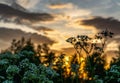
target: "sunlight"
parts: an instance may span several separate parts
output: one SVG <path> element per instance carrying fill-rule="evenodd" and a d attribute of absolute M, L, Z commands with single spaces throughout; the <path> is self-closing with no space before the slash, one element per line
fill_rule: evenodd
<path fill-rule="evenodd" d="M 0 83 L 120 83 L 120 11 L 120 0 L 0 0 Z"/>
<path fill-rule="evenodd" d="M 105 67 L 104 65 L 105 70 L 108 70 L 110 67 L 110 63 L 106 63 Z"/>
<path fill-rule="evenodd" d="M 64 73 L 65 77 L 68 77 L 69 76 L 71 71 L 70 68 L 70 62 L 69 64 L 70 59 L 69 56 L 65 56 L 64 59 L 64 67 L 65 65 L 64 70 L 67 72 Z"/>
<path fill-rule="evenodd" d="M 69 56 L 65 56 L 65 61 L 68 62 L 69 60 Z"/>
<path fill-rule="evenodd" d="M 80 78 L 87 79 L 88 78 L 87 73 L 88 72 L 85 72 L 84 68 L 86 64 L 85 63 L 83 60 L 85 60 L 83 58 L 81 59 L 82 61 L 80 65 L 79 71 L 80 75 L 79 76 Z"/>
<path fill-rule="evenodd" d="M 80 62 L 83 62 L 85 60 L 82 56 L 80 59 Z"/>
<path fill-rule="evenodd" d="M 66 9 L 64 8 L 69 9 L 73 8 L 73 4 L 72 3 L 62 4 L 64 3 L 59 4 L 61 3 L 57 4 L 53 4 L 47 5 L 48 8 L 53 9 Z"/>

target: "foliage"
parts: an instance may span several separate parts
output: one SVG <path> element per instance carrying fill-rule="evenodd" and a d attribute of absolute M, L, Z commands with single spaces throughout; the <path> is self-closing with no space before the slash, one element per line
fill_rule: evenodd
<path fill-rule="evenodd" d="M 76 65 L 79 65 L 79 68 L 83 67 L 81 65 L 81 63 L 80 58 L 84 57 L 80 55 L 83 55 L 80 53 L 84 51 L 85 58 L 83 59 L 85 59 L 82 63 L 84 62 L 85 63 L 84 67 L 83 71 L 84 70 L 85 73 L 86 71 L 87 77 L 86 81 L 87 79 L 88 81 L 94 83 L 92 82 L 100 81 L 101 83 L 101 80 L 97 80 L 99 78 L 100 78 L 104 79 L 105 71 L 104 67 L 105 63 L 105 61 L 102 56 L 104 52 L 104 50 L 107 40 L 109 37 L 112 38 L 113 33 L 108 31 L 106 28 L 106 30 L 99 33 L 95 35 L 95 38 L 91 38 L 85 35 L 79 35 L 76 37 L 71 37 L 66 40 L 67 42 L 71 43 L 74 47 L 78 56 L 77 55 L 78 59 Z M 98 76 L 98 78 L 96 79 L 95 75 L 96 76 Z M 97 40 L 96 41 L 96 42 L 93 41 Z M 78 68 L 77 71 L 78 73 Z M 100 42 L 97 42 L 98 41 Z"/>
<path fill-rule="evenodd" d="M 79 35 L 76 37 L 71 37 L 66 40 L 68 42 L 73 45 L 73 46 L 76 51 L 75 55 L 70 56 L 63 54 L 61 54 L 58 56 L 53 52 L 50 49 L 49 45 L 45 44 L 39 44 L 36 49 L 34 45 L 31 40 L 32 39 L 25 40 L 25 37 L 20 40 L 13 39 L 10 48 L 0 53 L 0 83 L 48 83 L 119 83 L 120 81 L 120 46 L 119 48 L 119 52 L 116 53 L 118 53 L 117 58 L 114 58 L 110 65 L 110 68 L 106 70 L 105 67 L 104 69 L 106 63 L 104 55 L 104 49 L 106 45 L 108 38 L 112 38 L 113 34 L 114 33 L 110 32 L 106 29 L 105 31 L 100 32 L 93 37 L 95 38 L 92 38 L 86 35 Z"/>
<path fill-rule="evenodd" d="M 120 81 L 120 66 L 114 65 L 113 64 L 107 72 L 106 70 L 106 74 L 105 79 L 106 83 L 119 83 Z"/>
<path fill-rule="evenodd" d="M 30 42 L 26 44 L 22 48 L 18 50 L 19 49 L 15 49 L 11 51 L 8 51 L 10 50 L 0 53 L 0 83 L 36 83 L 34 82 L 41 83 L 53 83 L 52 79 L 58 76 L 58 75 L 54 70 L 49 67 L 47 67 L 42 64 L 40 64 L 39 57 L 35 56 L 35 53 L 33 45 L 32 46 Z M 20 41 L 19 43 L 21 43 Z M 14 53 L 11 53 L 12 52 Z"/>

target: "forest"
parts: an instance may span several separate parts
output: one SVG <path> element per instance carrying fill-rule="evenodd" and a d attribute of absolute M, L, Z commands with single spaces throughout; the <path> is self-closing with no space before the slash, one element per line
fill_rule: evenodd
<path fill-rule="evenodd" d="M 0 83 L 120 83 L 120 46 L 118 46 L 119 51 L 116 51 L 116 57 L 112 59 L 110 63 L 108 64 L 105 57 L 105 49 L 107 42 L 107 40 L 112 38 L 115 34 L 111 32 L 106 29 L 107 30 L 102 31 L 97 34 L 92 38 L 86 35 L 79 35 L 76 37 L 71 37 L 65 40 L 67 42 L 71 44 L 75 50 L 76 52 L 72 55 L 67 55 L 62 53 L 57 56 L 56 57 L 56 53 L 51 50 L 49 45 L 43 43 L 36 46 L 35 47 L 34 43 L 31 38 L 27 39 L 26 40 L 23 36 L 20 40 L 13 39 L 8 49 L 4 50 L 1 51 L 0 56 Z M 95 41 L 94 42 L 91 40 L 99 40 L 99 42 Z"/>

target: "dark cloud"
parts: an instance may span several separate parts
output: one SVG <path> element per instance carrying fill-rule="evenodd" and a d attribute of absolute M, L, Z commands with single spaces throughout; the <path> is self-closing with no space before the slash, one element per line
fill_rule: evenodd
<path fill-rule="evenodd" d="M 82 23 L 83 25 L 92 26 L 96 27 L 98 29 L 105 30 L 107 28 L 111 31 L 117 35 L 117 34 L 120 35 L 120 31 L 119 33 L 120 29 L 120 21 L 111 17 L 107 18 L 99 17 L 94 17 L 94 18 L 86 20 L 83 20 Z"/>
<path fill-rule="evenodd" d="M 40 35 L 36 33 L 26 33 L 20 30 L 16 29 L 10 29 L 4 28 L 0 28 L 0 40 L 8 42 L 10 42 L 14 39 L 20 39 L 21 37 L 25 37 L 26 39 L 31 38 L 33 42 L 37 44 L 42 43 L 52 44 L 55 43 L 55 42 L 47 37 Z M 1 46 L 1 45 L 0 44 L 0 46 Z"/>
<path fill-rule="evenodd" d="M 31 27 L 35 30 L 41 32 L 44 34 L 48 35 L 48 33 L 46 32 L 50 31 L 54 31 L 54 30 L 43 26 L 40 26 L 36 27 Z"/>
<path fill-rule="evenodd" d="M 15 8 L 15 9 L 27 12 L 27 10 L 20 5 L 14 2 L 15 3 L 11 4 L 11 7 Z"/>
<path fill-rule="evenodd" d="M 33 22 L 36 23 L 34 22 L 46 21 L 50 21 L 54 19 L 54 18 L 51 14 L 45 13 L 34 13 L 23 11 L 20 10 L 9 6 L 8 5 L 0 4 L 0 20 L 2 20 L 6 22 L 13 21 L 17 23 L 24 23 L 25 21 L 33 23 Z M 17 7 L 19 8 L 18 5 Z"/>
<path fill-rule="evenodd" d="M 37 30 L 38 31 L 53 31 L 55 30 L 42 26 L 38 26 L 40 27 L 34 27 L 33 29 Z"/>
<path fill-rule="evenodd" d="M 93 26 L 100 30 L 105 30 L 106 28 L 110 31 L 114 33 L 113 38 L 109 38 L 108 42 L 107 40 L 107 45 L 109 45 L 109 43 L 112 47 L 111 43 L 113 42 L 119 45 L 118 46 L 120 45 L 120 21 L 111 17 L 107 18 L 99 17 L 94 17 L 94 18 L 86 20 L 84 20 L 83 19 L 82 24 L 88 26 Z"/>

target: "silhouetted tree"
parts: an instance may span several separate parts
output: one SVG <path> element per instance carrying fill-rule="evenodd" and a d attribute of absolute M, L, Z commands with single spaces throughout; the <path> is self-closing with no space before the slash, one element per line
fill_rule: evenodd
<path fill-rule="evenodd" d="M 36 51 L 35 51 L 33 43 L 32 44 L 31 39 L 27 40 L 24 44 L 25 45 L 20 45 L 23 44 L 22 41 L 16 42 L 16 41 L 15 39 L 13 44 L 12 42 L 13 48 L 11 53 L 9 49 L 7 52 L 7 50 L 2 53 L 0 53 L 0 82 L 3 83 L 36 83 L 34 82 L 39 83 L 53 83 L 53 78 L 57 77 L 58 75 L 54 70 L 49 67 L 47 67 L 42 64 L 40 64 L 40 62 L 39 57 L 35 55 L 36 53 Z"/>
<path fill-rule="evenodd" d="M 106 29 L 106 30 L 101 32 L 94 36 L 96 37 L 94 38 L 93 39 L 85 35 L 79 35 L 76 37 L 72 37 L 67 39 L 66 41 L 72 44 L 76 50 L 79 56 L 80 59 L 81 51 L 83 51 L 86 53 L 85 64 L 86 62 L 84 69 L 87 73 L 89 82 L 93 83 L 96 79 L 95 76 L 99 76 L 99 78 L 103 78 L 103 75 L 105 75 L 105 71 L 104 67 L 105 61 L 102 57 L 103 52 L 104 54 L 104 49 L 108 38 L 110 37 L 111 38 L 113 34 L 114 33 L 110 32 Z M 98 40 L 102 42 L 99 43 L 95 42 L 91 42 L 91 40 Z M 78 63 L 76 65 L 81 62 L 79 60 Z M 81 68 L 80 64 L 79 65 Z"/>

